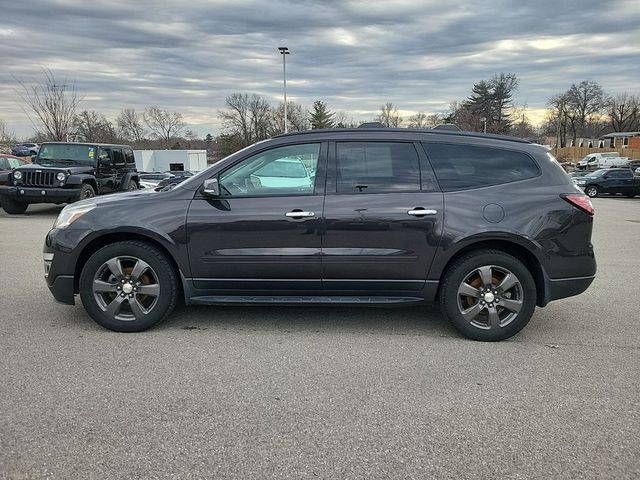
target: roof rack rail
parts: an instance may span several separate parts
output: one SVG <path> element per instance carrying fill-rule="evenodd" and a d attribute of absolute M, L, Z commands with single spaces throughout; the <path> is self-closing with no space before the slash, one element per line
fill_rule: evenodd
<path fill-rule="evenodd" d="M 512 142 L 517 143 L 522 143 L 531 144 L 531 141 L 515 137 L 504 135 L 475 132 L 460 131 L 445 129 L 426 129 L 406 128 L 374 127 L 367 127 L 363 128 L 343 128 L 321 129 L 316 129 L 284 133 L 273 137 L 278 138 L 290 136 L 303 135 L 309 135 L 325 133 L 343 133 L 354 132 L 363 133 L 363 129 L 369 132 L 383 132 L 388 133 L 392 132 L 401 133 L 420 133 L 429 135 L 446 135 L 479 138 L 485 138 Z"/>

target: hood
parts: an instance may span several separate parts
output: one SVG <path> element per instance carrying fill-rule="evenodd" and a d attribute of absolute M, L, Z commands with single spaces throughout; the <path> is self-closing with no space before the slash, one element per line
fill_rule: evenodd
<path fill-rule="evenodd" d="M 106 195 L 102 195 L 72 203 L 74 206 L 85 203 L 91 203 L 100 206 L 123 201 L 136 201 L 136 199 L 145 199 L 150 198 L 151 195 L 157 195 L 161 193 L 151 189 L 142 189 L 133 191 L 119 192 Z"/>
<path fill-rule="evenodd" d="M 53 166 L 49 167 L 38 164 L 28 164 L 17 168 L 24 171 L 27 170 L 54 171 L 59 172 L 61 171 L 70 174 L 93 173 L 95 169 L 93 166 L 87 165 L 82 166 L 80 165 L 68 165 Z"/>

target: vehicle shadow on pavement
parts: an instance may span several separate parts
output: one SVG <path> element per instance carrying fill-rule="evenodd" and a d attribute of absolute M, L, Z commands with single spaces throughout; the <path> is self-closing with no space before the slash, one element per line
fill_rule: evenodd
<path fill-rule="evenodd" d="M 356 307 L 301 307 L 281 306 L 260 307 L 256 306 L 224 307 L 180 306 L 169 318 L 154 329 L 213 330 L 261 331 L 284 332 L 325 332 L 329 333 L 348 332 L 370 332 L 403 335 L 459 336 L 452 326 L 443 318 L 437 307 L 420 306 L 396 308 Z"/>
<path fill-rule="evenodd" d="M 52 205 L 45 208 L 41 207 L 37 209 L 30 208 L 23 214 L 14 215 L 10 215 L 5 212 L 0 207 L 0 218 L 13 218 L 36 217 L 50 217 L 54 219 L 58 215 L 65 205 Z"/>

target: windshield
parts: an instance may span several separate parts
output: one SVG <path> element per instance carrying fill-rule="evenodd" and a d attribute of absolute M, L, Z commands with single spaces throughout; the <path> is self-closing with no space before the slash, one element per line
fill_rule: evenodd
<path fill-rule="evenodd" d="M 96 151 L 96 146 L 73 144 L 44 144 L 39 151 L 38 155 L 34 163 L 46 166 L 66 166 L 71 164 L 93 166 L 95 165 Z"/>
<path fill-rule="evenodd" d="M 603 176 L 607 169 L 601 169 L 593 172 L 586 176 L 592 178 Z"/>

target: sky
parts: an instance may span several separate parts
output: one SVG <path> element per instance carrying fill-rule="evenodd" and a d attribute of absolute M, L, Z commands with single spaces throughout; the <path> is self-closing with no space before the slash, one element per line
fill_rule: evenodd
<path fill-rule="evenodd" d="M 474 82 L 491 77 L 496 72 L 513 72 L 521 81 L 514 99 L 527 107 L 527 115 L 535 124 L 542 120 L 548 98 L 587 78 L 599 82 L 607 93 L 640 93 L 640 2 L 636 0 L 566 0 L 406 1 L 206 0 L 175 1 L 0 0 L 0 119 L 20 137 L 32 135 L 33 129 L 21 106 L 20 82 L 29 85 L 42 78 L 42 68 L 51 69 L 59 84 L 74 85 L 83 99 L 81 109 L 94 109 L 113 119 L 123 107 L 141 110 L 150 105 L 182 113 L 188 126 L 200 136 L 221 131 L 218 113 L 228 95 L 235 92 L 259 93 L 275 103 L 282 100 L 282 59 L 276 47 L 288 46 L 291 52 L 287 57 L 288 98 L 309 108 L 314 100 L 324 100 L 331 110 L 345 110 L 357 120 L 373 120 L 383 102 L 392 101 L 406 117 L 418 111 L 429 113 L 445 112 L 450 102 L 467 97 Z"/>

